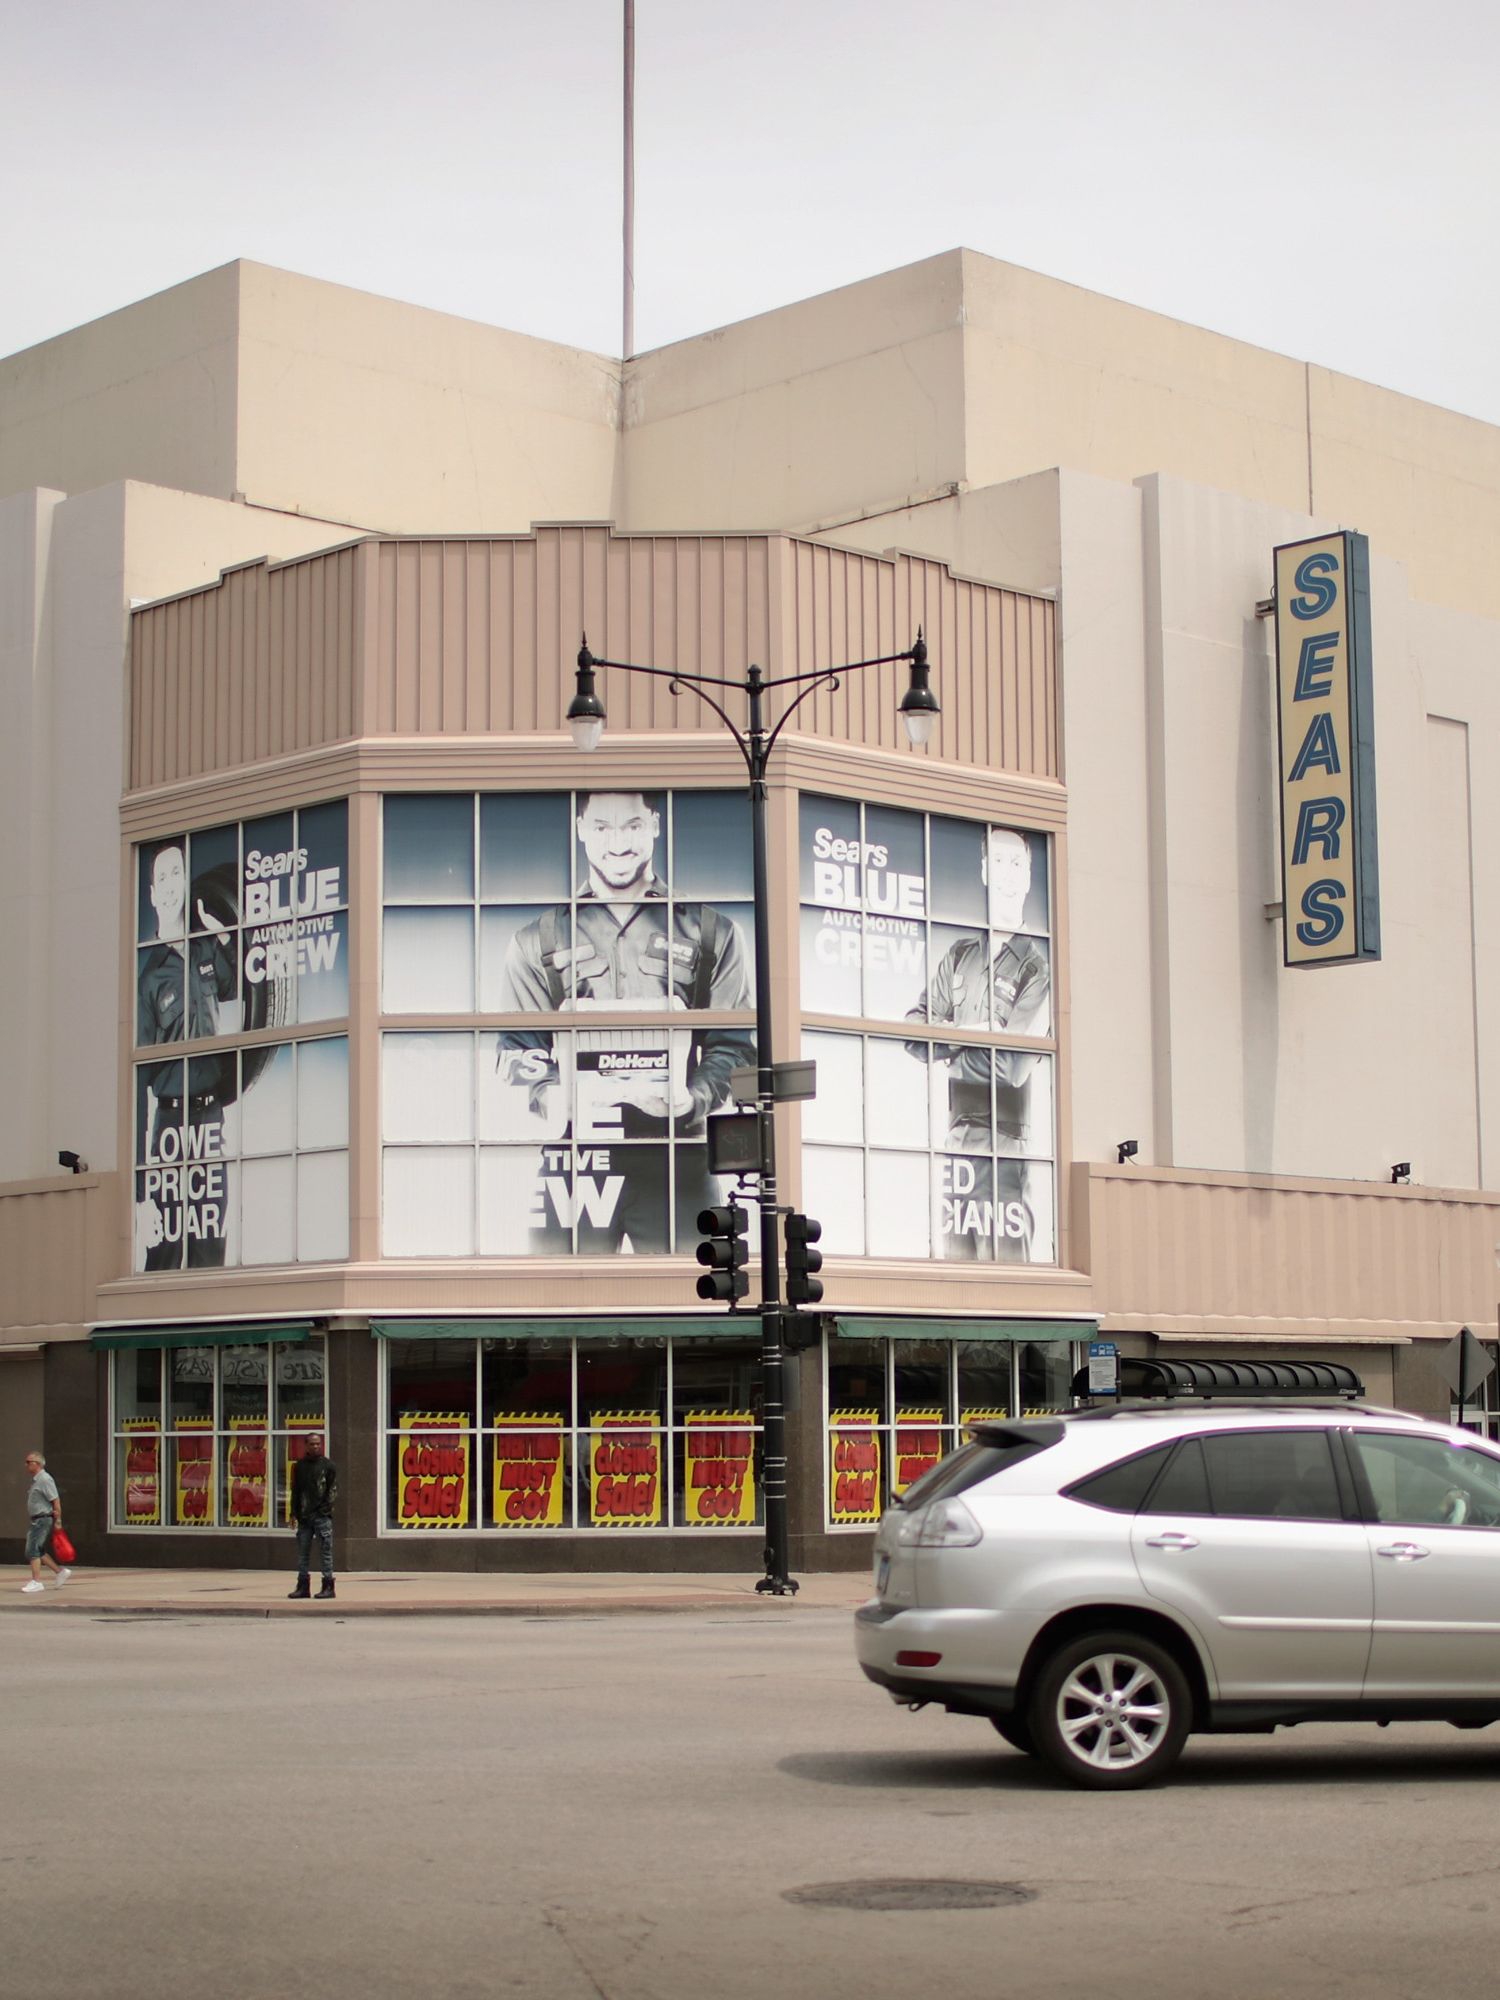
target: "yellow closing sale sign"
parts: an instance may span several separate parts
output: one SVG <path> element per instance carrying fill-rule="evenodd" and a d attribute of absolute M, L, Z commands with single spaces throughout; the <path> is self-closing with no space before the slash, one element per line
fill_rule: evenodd
<path fill-rule="evenodd" d="M 1297 967 L 1344 963 L 1380 957 L 1379 904 L 1367 538 L 1343 531 L 1280 547 L 1274 551 L 1285 964 Z"/>

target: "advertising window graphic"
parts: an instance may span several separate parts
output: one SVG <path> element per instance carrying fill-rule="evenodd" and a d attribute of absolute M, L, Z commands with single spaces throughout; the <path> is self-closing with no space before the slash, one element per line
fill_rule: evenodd
<path fill-rule="evenodd" d="M 247 822 L 168 836 L 137 848 L 136 1044 L 148 1046 L 343 1017 L 348 1009 L 347 808 L 341 800 Z"/>
<path fill-rule="evenodd" d="M 348 1254 L 348 1044 L 345 1036 L 238 1047 L 135 1064 L 134 1269 L 139 1272 L 338 1260 Z"/>
<path fill-rule="evenodd" d="M 803 1117 L 804 1204 L 825 1222 L 824 1247 L 840 1254 L 1024 1263 L 1056 1261 L 1054 1075 L 1053 1036 L 1050 853 L 1046 834 L 805 795 L 800 806 L 803 1014 L 902 1023 L 903 1039 L 808 1029 L 802 1052 L 818 1062 L 819 1092 Z"/>
<path fill-rule="evenodd" d="M 748 808 L 739 794 L 606 792 L 386 798 L 384 821 L 383 1012 L 509 1016 L 509 1025 L 473 1035 L 387 1032 L 383 1046 L 384 1250 L 389 1256 L 668 1254 L 696 1241 L 696 1213 L 720 1198 L 720 1183 L 707 1172 L 705 1117 L 727 1100 L 730 1072 L 753 1059 L 753 977 Z"/>

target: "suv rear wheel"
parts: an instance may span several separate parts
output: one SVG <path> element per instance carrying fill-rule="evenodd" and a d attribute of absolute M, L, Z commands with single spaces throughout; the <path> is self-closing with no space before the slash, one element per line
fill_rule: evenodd
<path fill-rule="evenodd" d="M 1163 1647 L 1134 1633 L 1102 1630 L 1065 1643 L 1045 1662 L 1035 1684 L 1026 1719 L 1038 1754 L 1073 1784 L 1095 1789 L 1129 1789 L 1157 1782 L 1165 1776 L 1180 1756 L 1191 1722 L 1191 1695 L 1182 1669 Z"/>

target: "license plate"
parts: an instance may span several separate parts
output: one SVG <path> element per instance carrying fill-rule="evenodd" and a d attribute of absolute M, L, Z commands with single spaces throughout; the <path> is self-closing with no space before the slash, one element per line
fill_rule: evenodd
<path fill-rule="evenodd" d="M 891 1559 L 889 1554 L 883 1553 L 877 1556 L 875 1567 L 875 1585 L 877 1593 L 883 1594 L 888 1580 Z"/>

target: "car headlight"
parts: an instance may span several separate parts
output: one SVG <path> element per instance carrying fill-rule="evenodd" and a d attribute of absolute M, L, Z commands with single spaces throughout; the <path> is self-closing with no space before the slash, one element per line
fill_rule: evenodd
<path fill-rule="evenodd" d="M 983 1538 L 982 1527 L 960 1499 L 951 1498 L 937 1501 L 909 1513 L 903 1511 L 897 1518 L 895 1541 L 902 1546 L 937 1547 L 965 1547 L 977 1545 Z"/>

